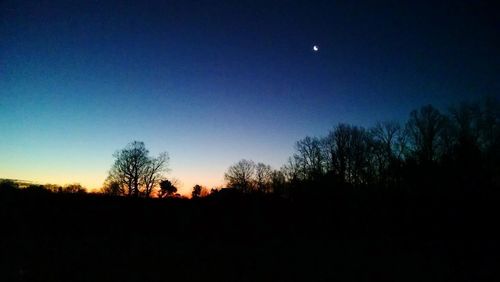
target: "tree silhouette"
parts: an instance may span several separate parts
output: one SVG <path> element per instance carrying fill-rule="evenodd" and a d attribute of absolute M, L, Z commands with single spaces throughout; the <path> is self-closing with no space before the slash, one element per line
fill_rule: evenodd
<path fill-rule="evenodd" d="M 289 157 L 287 163 L 282 166 L 281 171 L 287 182 L 296 182 L 300 180 L 301 180 L 300 170 L 299 165 L 294 157 Z"/>
<path fill-rule="evenodd" d="M 162 173 L 167 171 L 167 167 L 169 159 L 168 155 L 164 151 L 156 158 L 151 158 L 145 168 L 144 173 L 142 177 L 142 180 L 144 184 L 144 193 L 146 197 L 150 196 L 155 186 L 157 186 L 163 177 Z"/>
<path fill-rule="evenodd" d="M 192 192 L 192 198 L 199 198 L 201 194 L 202 190 L 202 186 L 201 186 L 197 184 L 197 185 L 194 186 Z"/>
<path fill-rule="evenodd" d="M 273 170 L 270 175 L 270 186 L 273 193 L 280 195 L 284 193 L 285 192 L 286 180 L 284 173 L 280 170 Z"/>
<path fill-rule="evenodd" d="M 255 173 L 255 163 L 250 160 L 243 159 L 231 166 L 230 166 L 225 174 L 225 178 L 228 182 L 228 186 L 242 190 L 244 192 L 249 192 L 253 190 L 254 185 L 253 180 Z"/>
<path fill-rule="evenodd" d="M 334 130 L 330 132 L 323 142 L 325 159 L 327 160 L 328 164 L 327 168 L 330 173 L 338 176 L 342 182 L 346 182 L 348 174 L 347 170 L 348 168 L 349 149 L 350 135 L 350 126 L 346 124 L 339 124 Z"/>
<path fill-rule="evenodd" d="M 500 169 L 500 102 L 490 98 L 481 104 L 464 103 L 451 108 L 448 115 L 443 114 L 429 104 L 411 112 L 410 116 L 404 127 L 395 121 L 377 123 L 373 128 L 365 129 L 361 127 L 340 123 L 324 137 L 306 137 L 295 143 L 295 152 L 282 167 L 279 172 L 261 163 L 255 165 L 252 161 L 242 160 L 229 168 L 225 175 L 229 186 L 239 188 L 244 191 L 273 191 L 283 195 L 293 190 L 301 190 L 305 187 L 342 185 L 355 186 L 400 187 L 404 185 L 409 189 L 437 186 L 437 183 L 457 183 L 453 178 L 462 179 L 463 185 L 481 182 L 500 183 L 499 173 Z"/>
<path fill-rule="evenodd" d="M 164 180 L 162 180 L 159 184 L 160 188 L 158 192 L 158 197 L 161 198 L 169 197 L 174 196 L 177 191 L 177 189 L 172 182 L 166 179 Z"/>
<path fill-rule="evenodd" d="M 11 191 L 15 190 L 19 188 L 19 185 L 15 182 L 13 180 L 7 179 L 0 179 L 0 192 L 7 191 Z"/>
<path fill-rule="evenodd" d="M 167 171 L 168 161 L 168 156 L 166 153 L 162 153 L 156 158 L 151 158 L 143 142 L 134 141 L 130 143 L 123 149 L 114 154 L 115 161 L 109 173 L 108 181 L 118 183 L 126 195 L 138 197 L 139 196 L 144 196 L 149 197 L 154 188 L 163 177 L 163 173 Z"/>
<path fill-rule="evenodd" d="M 381 156 L 385 164 L 389 164 L 393 159 L 399 156 L 401 136 L 402 134 L 401 126 L 397 122 L 393 121 L 391 122 L 378 122 L 375 127 L 370 130 L 372 137 L 380 151 Z"/>
<path fill-rule="evenodd" d="M 198 198 L 207 196 L 210 193 L 207 188 L 197 184 L 197 185 L 194 186 L 192 192 L 192 198 Z"/>
<path fill-rule="evenodd" d="M 66 193 L 72 194 L 79 193 L 79 194 L 86 193 L 86 189 L 84 187 L 77 183 L 73 184 L 67 185 L 63 187 L 62 188 L 61 192 Z"/>
<path fill-rule="evenodd" d="M 411 111 L 410 118 L 407 123 L 407 127 L 410 139 L 413 145 L 415 155 L 420 162 L 427 163 L 434 161 L 438 158 L 438 152 L 440 144 L 440 135 L 443 131 L 445 124 L 445 117 L 436 109 L 430 105 L 426 105 L 418 110 Z"/>
<path fill-rule="evenodd" d="M 263 163 L 258 163 L 255 167 L 255 183 L 257 191 L 263 192 L 265 193 L 270 192 L 271 186 L 271 179 L 272 169 L 270 166 Z"/>
<path fill-rule="evenodd" d="M 307 137 L 303 139 L 296 142 L 296 154 L 294 154 L 294 158 L 300 169 L 300 172 L 303 178 L 311 180 L 316 179 L 321 175 L 323 171 L 323 156 L 321 150 L 321 144 L 319 139 L 315 137 Z"/>
<path fill-rule="evenodd" d="M 395 175 L 395 171 L 399 168 L 405 155 L 407 152 L 406 132 L 402 129 L 399 123 L 394 121 L 388 122 L 378 122 L 370 131 L 371 138 L 374 177 L 379 185 L 386 185 L 397 180 L 399 178 Z"/>
<path fill-rule="evenodd" d="M 123 195 L 123 190 L 119 182 L 113 181 L 106 181 L 102 188 L 101 189 L 101 193 L 113 196 Z"/>
<path fill-rule="evenodd" d="M 339 178 L 342 182 L 347 183 L 359 184 L 368 182 L 373 174 L 371 170 L 373 168 L 371 164 L 373 161 L 372 155 L 374 147 L 374 143 L 367 131 L 363 128 L 344 124 L 339 124 L 337 127 L 321 140 L 322 152 L 324 162 L 318 162 L 318 165 L 323 164 L 324 169 L 317 169 L 318 172 L 324 171 Z"/>

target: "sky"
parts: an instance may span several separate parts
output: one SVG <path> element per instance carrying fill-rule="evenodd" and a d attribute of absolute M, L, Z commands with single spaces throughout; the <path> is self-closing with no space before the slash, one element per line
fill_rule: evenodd
<path fill-rule="evenodd" d="M 170 177 L 181 181 L 180 193 L 188 194 L 194 184 L 210 187 L 224 185 L 224 172 L 232 164 L 243 158 L 266 163 L 278 169 L 293 153 L 294 143 L 303 137 L 324 135 L 338 123 L 343 122 L 369 127 L 378 121 L 391 120 L 405 121 L 411 110 L 430 103 L 441 109 L 463 100 L 472 100 L 485 95 L 498 96 L 500 85 L 500 23 L 494 1 L 260 1 L 0 1 L 0 177 L 60 184 L 79 183 L 91 189 L 100 188 L 113 162 L 113 153 L 135 140 L 143 141 L 153 156 L 166 150 L 170 156 Z M 312 51 L 315 44 L 320 50 Z"/>

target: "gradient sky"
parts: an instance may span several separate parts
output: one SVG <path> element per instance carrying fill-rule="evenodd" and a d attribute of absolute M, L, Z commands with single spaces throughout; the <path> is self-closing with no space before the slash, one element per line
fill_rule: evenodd
<path fill-rule="evenodd" d="M 153 155 L 166 150 L 171 158 L 169 176 L 179 179 L 183 185 L 181 192 L 187 193 L 196 182 L 209 187 L 222 184 L 226 167 L 242 158 L 265 162 L 279 168 L 293 152 L 294 142 L 308 135 L 323 135 L 340 121 L 369 127 L 379 120 L 405 120 L 412 109 L 431 103 L 443 109 L 455 102 L 499 93 L 500 54 L 498 10 L 493 1 L 415 2 L 403 5 L 396 1 L 385 2 L 329 1 L 0 1 L 0 177 L 63 184 L 77 182 L 89 188 L 100 188 L 113 161 L 112 153 L 134 140 L 144 141 Z M 319 45 L 319 52 L 311 51 L 314 44 Z"/>

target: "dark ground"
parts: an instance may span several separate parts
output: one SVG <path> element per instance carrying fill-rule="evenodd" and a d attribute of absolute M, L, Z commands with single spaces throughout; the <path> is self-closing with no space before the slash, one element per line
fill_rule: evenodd
<path fill-rule="evenodd" d="M 494 281 L 498 273 L 500 244 L 497 229 L 500 208 L 495 196 L 461 196 L 454 199 L 442 197 L 411 197 L 389 193 L 338 193 L 326 196 L 312 196 L 293 201 L 280 198 L 251 195 L 221 195 L 198 200 L 183 200 L 177 199 L 157 200 L 117 198 L 93 195 L 53 194 L 18 191 L 0 191 L 1 250 L 0 281 L 162 281 L 185 280 L 228 281 Z"/>

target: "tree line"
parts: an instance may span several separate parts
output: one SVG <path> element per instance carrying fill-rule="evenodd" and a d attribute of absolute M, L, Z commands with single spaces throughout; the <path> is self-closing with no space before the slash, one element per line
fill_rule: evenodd
<path fill-rule="evenodd" d="M 300 188 L 309 187 L 311 192 L 315 186 L 366 187 L 419 189 L 424 190 L 433 186 L 448 187 L 498 186 L 500 182 L 500 109 L 498 101 L 493 98 L 488 98 L 481 102 L 469 103 L 464 102 L 450 108 L 447 113 L 443 113 L 431 105 L 427 105 L 411 112 L 407 121 L 402 123 L 396 121 L 380 122 L 370 128 L 341 123 L 336 126 L 324 136 L 318 137 L 307 136 L 295 143 L 295 152 L 280 169 L 274 169 L 267 165 L 243 159 L 229 167 L 225 175 L 228 186 L 244 192 L 259 192 L 286 195 Z"/>
<path fill-rule="evenodd" d="M 21 181 L 18 181 L 10 179 L 0 179 L 0 189 L 3 191 L 10 191 L 19 189 L 23 189 L 27 191 L 46 193 L 74 194 L 84 194 L 88 191 L 81 185 L 77 183 L 65 185 L 64 186 L 53 184 L 43 184 L 45 185 L 29 183 Z"/>
<path fill-rule="evenodd" d="M 474 187 L 500 187 L 500 104 L 496 98 L 487 98 L 480 102 L 463 103 L 450 107 L 447 112 L 443 113 L 431 105 L 424 106 L 411 112 L 406 122 L 389 121 L 381 122 L 370 128 L 341 123 L 332 128 L 326 135 L 318 137 L 307 136 L 295 143 L 295 152 L 281 168 L 275 169 L 265 163 L 244 159 L 230 166 L 224 175 L 227 187 L 245 193 L 258 193 L 291 196 L 298 191 L 309 193 L 320 187 L 376 187 L 381 189 L 396 188 L 423 192 L 430 188 L 448 189 L 453 187 L 457 191 Z M 114 153 L 114 161 L 100 192 L 109 195 L 136 197 L 182 197 L 177 192 L 179 184 L 177 180 L 166 178 L 169 167 L 169 154 L 164 152 L 152 157 L 142 141 L 133 141 L 124 148 Z M 32 190 L 65 193 L 85 193 L 85 188 L 78 184 L 64 186 L 31 184 L 26 187 Z M 210 190 L 198 184 L 192 188 L 191 198 L 203 197 L 218 192 L 215 188 Z M 17 182 L 2 180 L 2 187 L 19 188 Z"/>

